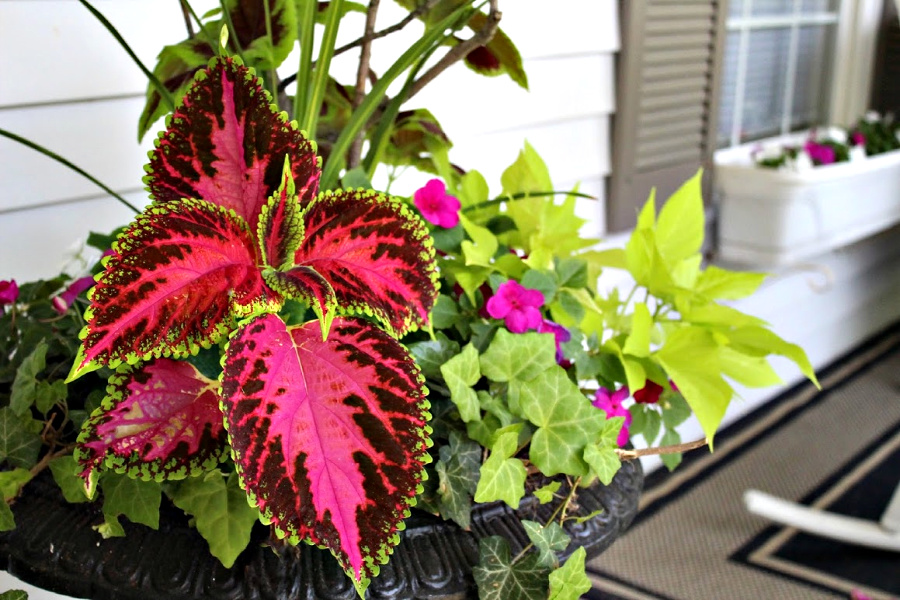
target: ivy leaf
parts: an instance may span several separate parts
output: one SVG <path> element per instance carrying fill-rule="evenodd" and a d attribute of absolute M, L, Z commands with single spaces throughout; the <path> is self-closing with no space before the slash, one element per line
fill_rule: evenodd
<path fill-rule="evenodd" d="M 40 413 L 46 416 L 49 411 L 57 404 L 61 404 L 66 400 L 68 393 L 68 389 L 66 383 L 62 380 L 57 379 L 52 382 L 44 381 L 38 381 L 35 390 L 35 406 Z"/>
<path fill-rule="evenodd" d="M 479 540 L 479 565 L 473 568 L 473 573 L 481 600 L 546 600 L 548 592 L 548 569 L 538 564 L 538 556 L 534 554 L 527 555 L 515 563 L 511 562 L 509 543 L 501 536 L 490 536 Z"/>
<path fill-rule="evenodd" d="M 561 486 L 561 482 L 557 481 L 554 481 L 546 485 L 536 489 L 533 493 L 535 497 L 539 500 L 540 504 L 546 504 L 552 501 L 555 494 Z"/>
<path fill-rule="evenodd" d="M 16 415 L 21 416 L 25 414 L 34 403 L 37 393 L 37 376 L 46 366 L 45 358 L 48 348 L 47 343 L 43 338 L 22 361 L 17 370 L 15 378 L 12 384 L 10 398 L 10 406 Z"/>
<path fill-rule="evenodd" d="M 530 459 L 544 474 L 550 476 L 560 473 L 575 476 L 586 476 L 590 469 L 583 459 L 584 449 L 590 442 L 594 441 L 603 429 L 605 421 L 604 413 L 594 408 L 588 400 L 560 367 L 554 366 L 531 381 L 522 383 L 518 388 L 518 402 L 526 418 L 537 427 L 531 441 Z"/>
<path fill-rule="evenodd" d="M 603 485 L 609 485 L 621 466 L 621 462 L 613 447 L 607 446 L 601 446 L 595 442 L 586 446 L 584 452 L 584 460 L 590 466 L 592 470 L 599 478 Z"/>
<path fill-rule="evenodd" d="M 21 468 L 17 468 L 12 470 L 0 472 L 0 494 L 4 501 L 8 500 L 17 496 L 22 487 L 31 480 L 32 476 L 31 472 L 27 469 Z"/>
<path fill-rule="evenodd" d="M 491 448 L 491 452 L 487 460 L 481 465 L 480 476 L 474 498 L 476 502 L 490 502 L 501 499 L 514 509 L 518 508 L 520 502 L 525 493 L 524 485 L 527 473 L 524 465 L 521 460 L 512 457 L 517 449 L 521 426 L 516 425 L 500 429 L 495 435 L 496 439 Z"/>
<path fill-rule="evenodd" d="M 431 314 L 431 323 L 435 329 L 444 329 L 451 328 L 459 322 L 460 316 L 458 304 L 450 297 L 441 293 L 438 297 Z"/>
<path fill-rule="evenodd" d="M 496 253 L 499 245 L 496 236 L 488 229 L 475 224 L 463 215 L 460 215 L 460 222 L 471 240 L 465 240 L 461 242 L 461 246 L 465 260 L 466 266 L 479 266 L 492 268 L 492 258 Z"/>
<path fill-rule="evenodd" d="M 28 600 L 28 595 L 26 591 L 20 590 L 10 590 L 5 592 L 0 593 L 0 600 Z M 7 531 L 5 528 L 1 530 Z"/>
<path fill-rule="evenodd" d="M 144 481 L 112 472 L 106 472 L 100 481 L 100 486 L 103 493 L 103 513 L 109 523 L 114 522 L 113 529 L 118 525 L 118 515 L 124 516 L 134 523 L 144 524 L 154 529 L 158 529 L 159 523 L 159 510 L 161 499 L 161 488 L 158 482 L 152 481 Z"/>
<path fill-rule="evenodd" d="M 7 502 L 0 502 L 0 532 L 12 531 L 16 527 L 13 513 Z"/>
<path fill-rule="evenodd" d="M 522 520 L 522 524 L 530 540 L 538 551 L 538 565 L 548 568 L 556 568 L 560 563 L 556 553 L 565 549 L 570 542 L 570 537 L 556 521 L 552 521 L 545 525 L 529 520 Z"/>
<path fill-rule="evenodd" d="M 461 352 L 458 342 L 451 340 L 442 332 L 437 332 L 434 340 L 426 340 L 409 344 L 408 349 L 415 359 L 425 377 L 430 378 L 442 377 L 441 366 Z"/>
<path fill-rule="evenodd" d="M 440 512 L 443 517 L 454 521 L 467 531 L 470 526 L 472 497 L 476 490 L 480 475 L 479 470 L 481 462 L 481 445 L 466 439 L 457 432 L 451 432 L 450 445 L 441 447 L 439 460 L 435 466 L 439 478 Z"/>
<path fill-rule="evenodd" d="M 471 388 L 481 377 L 479 366 L 478 352 L 470 342 L 463 348 L 461 352 L 447 361 L 440 369 L 451 395 L 451 399 L 460 411 L 460 416 L 464 422 L 479 421 L 481 417 L 480 407 L 476 392 Z"/>
<path fill-rule="evenodd" d="M 584 594 L 590 591 L 592 586 L 590 581 L 585 572 L 585 566 L 586 552 L 584 547 L 579 547 L 567 560 L 563 566 L 550 573 L 549 579 L 550 583 L 550 589 L 549 600 L 578 600 Z"/>
<path fill-rule="evenodd" d="M 373 576 L 398 541 L 397 532 L 415 496 L 428 456 L 428 407 L 420 372 L 404 346 L 366 320 L 336 317 L 327 340 L 323 340 L 316 321 L 289 328 L 276 315 L 266 314 L 244 323 L 230 339 L 224 362 L 221 403 L 234 459 L 244 489 L 266 518 L 294 544 L 302 539 L 328 548 L 356 583 Z"/>
<path fill-rule="evenodd" d="M 14 467 L 29 469 L 35 464 L 42 444 L 41 438 L 31 425 L 36 422 L 28 416 L 20 417 L 14 413 L 11 407 L 2 407 L 0 411 L 0 460 L 6 460 Z"/>
<path fill-rule="evenodd" d="M 552 336 L 530 332 L 522 334 L 514 334 L 504 329 L 499 329 L 487 350 L 480 357 L 481 372 L 494 382 L 527 381 L 536 377 L 546 370 L 549 365 L 554 365 L 556 353 L 554 340 Z"/>
<path fill-rule="evenodd" d="M 81 469 L 74 456 L 66 455 L 54 459 L 48 464 L 53 477 L 63 494 L 66 501 L 70 503 L 82 503 L 90 500 L 86 493 L 84 482 L 79 475 Z"/>
<path fill-rule="evenodd" d="M 248 546 L 252 527 L 259 519 L 259 510 L 248 504 L 246 493 L 240 488 L 237 473 L 232 473 L 226 477 L 218 470 L 213 470 L 200 477 L 190 478 L 177 483 L 169 495 L 177 506 L 193 517 L 197 530 L 209 544 L 211 554 L 217 557 L 226 568 L 231 568 L 238 555 Z"/>

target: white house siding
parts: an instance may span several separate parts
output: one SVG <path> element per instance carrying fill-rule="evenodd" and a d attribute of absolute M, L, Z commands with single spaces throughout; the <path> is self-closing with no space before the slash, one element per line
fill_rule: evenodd
<path fill-rule="evenodd" d="M 613 57 L 619 45 L 616 0 L 567 0 L 565 10 L 538 0 L 504 0 L 501 26 L 520 47 L 530 79 L 530 94 L 503 77 L 489 79 L 473 74 L 461 65 L 453 67 L 409 103 L 410 107 L 426 106 L 434 112 L 456 144 L 450 155 L 453 163 L 483 171 L 494 192 L 499 192 L 499 173 L 513 160 L 526 139 L 547 159 L 557 188 L 570 188 L 581 181 L 581 189 L 602 199 L 609 166 L 609 120 L 613 110 Z M 147 81 L 103 26 L 76 0 L 1 0 L 0 9 L 0 127 L 31 139 L 67 158 L 140 206 L 146 201 L 141 178 L 153 135 L 137 144 L 136 125 Z M 128 221 L 131 212 L 88 181 L 50 159 L 5 138 L 0 138 L 0 279 L 54 275 L 90 230 L 105 231 Z M 95 0 L 94 4 L 117 27 L 144 63 L 151 67 L 161 46 L 184 38 L 184 24 L 177 0 Z M 601 228 L 602 203 L 585 203 L 581 212 L 594 218 L 594 229 Z M 393 23 L 399 9 L 391 2 L 383 3 L 381 25 Z M 349 40 L 357 36 L 352 19 L 340 36 Z M 200 13 L 215 2 L 196 0 L 193 4 Z M 410 25 L 407 37 L 421 33 L 421 25 Z M 356 62 L 351 51 L 341 58 L 346 63 Z M 376 73 L 387 69 L 375 60 Z M 395 192 L 410 193 L 400 184 Z"/>

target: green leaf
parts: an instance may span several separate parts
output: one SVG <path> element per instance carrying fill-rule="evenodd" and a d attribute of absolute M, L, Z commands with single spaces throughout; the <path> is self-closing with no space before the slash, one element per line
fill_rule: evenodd
<path fill-rule="evenodd" d="M 31 480 L 32 476 L 31 472 L 27 469 L 17 468 L 10 471 L 6 471 L 0 472 L 0 492 L 4 501 L 8 500 L 17 496 L 22 487 Z"/>
<path fill-rule="evenodd" d="M 562 368 L 553 366 L 534 379 L 520 384 L 517 389 L 519 406 L 527 419 L 538 427 L 533 436 L 530 449 L 530 459 L 544 474 L 550 476 L 560 473 L 575 476 L 588 476 L 589 468 L 583 459 L 584 448 L 595 440 L 603 429 L 605 420 L 604 413 L 593 407 L 590 402 L 570 380 Z"/>
<path fill-rule="evenodd" d="M 346 172 L 341 179 L 342 188 L 346 190 L 359 189 L 363 189 L 367 190 L 374 189 L 372 183 L 367 174 L 366 170 L 360 167 L 356 167 Z"/>
<path fill-rule="evenodd" d="M 451 297 L 441 293 L 438 297 L 431 314 L 431 322 L 435 329 L 444 329 L 451 328 L 459 322 L 460 316 L 458 305 Z"/>
<path fill-rule="evenodd" d="M 754 353 L 761 355 L 775 354 L 783 356 L 794 362 L 800 369 L 802 373 L 818 387 L 820 387 L 812 366 L 804 350 L 798 346 L 785 341 L 770 330 L 757 326 L 738 328 L 725 334 L 736 350 L 749 354 Z"/>
<path fill-rule="evenodd" d="M 688 419 L 692 415 L 691 410 L 680 393 L 672 393 L 665 396 L 666 405 L 662 413 L 662 420 L 667 429 L 673 429 Z"/>
<path fill-rule="evenodd" d="M 450 438 L 450 445 L 441 447 L 439 460 L 436 465 L 436 470 L 439 480 L 440 511 L 443 518 L 453 520 L 463 528 L 468 530 L 470 526 L 472 498 L 476 491 L 480 475 L 479 469 L 481 464 L 481 445 L 464 438 L 459 432 L 452 432 Z"/>
<path fill-rule="evenodd" d="M 513 564 L 511 559 L 508 541 L 499 536 L 490 536 L 479 540 L 479 565 L 473 568 L 473 575 L 478 588 L 479 600 L 546 600 L 548 592 L 548 570 L 540 565 L 536 554 L 527 555 Z"/>
<path fill-rule="evenodd" d="M 194 517 L 194 521 L 198 531 L 209 544 L 211 554 L 217 557 L 226 568 L 230 568 L 238 556 L 249 544 L 251 529 L 258 519 L 259 510 L 249 505 L 246 493 L 240 488 L 237 473 L 232 473 L 226 477 L 217 469 L 199 477 L 185 479 L 173 485 L 170 495 L 175 505 Z"/>
<path fill-rule="evenodd" d="M 536 489 L 533 493 L 538 500 L 540 504 L 546 504 L 552 501 L 556 492 L 558 491 L 561 486 L 561 482 L 557 481 L 554 481 L 546 485 Z"/>
<path fill-rule="evenodd" d="M 584 547 L 579 547 L 568 559 L 562 567 L 552 572 L 549 577 L 550 583 L 550 589 L 549 600 L 578 600 L 584 594 L 591 590 L 591 583 L 585 572 L 585 564 L 586 552 Z"/>
<path fill-rule="evenodd" d="M 159 521 L 159 510 L 161 499 L 161 489 L 160 484 L 154 481 L 144 481 L 112 472 L 106 471 L 100 481 L 100 485 L 103 492 L 104 501 L 102 509 L 109 525 L 114 529 L 119 515 L 124 516 L 134 523 L 144 524 L 154 529 L 158 529 Z"/>
<path fill-rule="evenodd" d="M 408 349 L 415 359 L 423 374 L 427 378 L 435 378 L 442 377 L 440 367 L 453 357 L 460 353 L 460 348 L 458 342 L 451 340 L 442 332 L 438 332 L 433 340 L 426 340 L 409 344 Z"/>
<path fill-rule="evenodd" d="M 0 504 L 0 532 L 10 531 L 14 530 L 16 526 L 15 523 L 14 516 L 10 507 L 5 501 Z"/>
<path fill-rule="evenodd" d="M 497 382 L 517 381 L 526 381 L 539 375 L 550 366 L 556 364 L 556 351 L 553 337 L 532 332 L 521 334 L 515 334 L 500 328 L 487 350 L 480 357 L 481 372 L 490 379 Z"/>
<path fill-rule="evenodd" d="M 498 500 L 502 500 L 514 509 L 518 508 L 520 502 L 525 493 L 524 485 L 527 473 L 524 465 L 521 460 L 512 457 L 517 449 L 520 426 L 512 426 L 499 430 L 489 456 L 481 466 L 479 479 L 474 498 L 476 502 L 490 502 Z"/>
<path fill-rule="evenodd" d="M 38 423 L 29 417 L 20 417 L 14 413 L 11 407 L 5 407 L 0 410 L 0 460 L 7 460 L 13 467 L 30 468 L 36 463 L 42 443 L 40 435 L 34 431 L 33 424 Z"/>
<path fill-rule="evenodd" d="M 631 320 L 631 332 L 628 337 L 622 350 L 624 354 L 628 354 L 639 357 L 645 357 L 649 356 L 650 348 L 650 334 L 652 323 L 652 318 L 646 304 L 642 302 L 635 304 Z"/>
<path fill-rule="evenodd" d="M 481 409 L 497 418 L 503 428 L 520 422 L 522 420 L 514 414 L 510 409 L 508 402 L 503 396 L 479 390 L 477 394 Z"/>
<path fill-rule="evenodd" d="M 705 225 L 701 185 L 702 171 L 699 172 L 682 185 L 665 203 L 660 211 L 656 226 L 656 246 L 665 263 L 672 269 L 683 260 L 699 252 L 703 242 Z"/>
<path fill-rule="evenodd" d="M 546 303 L 551 302 L 555 296 L 558 287 L 557 280 L 553 273 L 546 271 L 535 269 L 530 269 L 524 273 L 520 283 L 524 288 L 540 290 L 543 295 Z"/>
<path fill-rule="evenodd" d="M 768 275 L 764 273 L 730 271 L 711 265 L 700 274 L 694 287 L 695 292 L 711 299 L 719 299 L 734 300 L 746 297 L 754 294 Z"/>
<path fill-rule="evenodd" d="M 28 600 L 28 595 L 26 591 L 20 590 L 10 590 L 5 592 L 0 593 L 0 600 Z"/>
<path fill-rule="evenodd" d="M 46 363 L 45 359 L 48 348 L 47 342 L 42 339 L 22 362 L 16 372 L 16 376 L 12 385 L 10 399 L 10 406 L 16 415 L 21 416 L 25 414 L 35 402 L 38 382 L 37 377 L 39 373 L 45 369 Z"/>
<path fill-rule="evenodd" d="M 61 456 L 50 461 L 49 466 L 54 479 L 61 490 L 66 501 L 70 503 L 81 503 L 89 501 L 85 489 L 84 480 L 78 475 L 82 469 L 72 455 Z"/>
<path fill-rule="evenodd" d="M 526 192 L 545 192 L 553 189 L 549 171 L 544 161 L 530 144 L 526 140 L 523 148 L 519 153 L 515 162 L 506 169 L 501 176 L 501 183 L 503 187 L 503 193 L 511 195 Z M 508 208 L 509 215 L 519 224 L 521 216 L 525 218 L 521 221 L 536 223 L 539 212 L 534 213 L 530 216 L 522 214 L 527 205 L 519 204 L 515 207 L 511 204 Z M 530 233 L 531 229 L 519 227 L 521 231 Z"/>
<path fill-rule="evenodd" d="M 560 563 L 556 553 L 565 549 L 570 541 L 570 537 L 555 520 L 544 526 L 537 522 L 523 519 L 521 522 L 529 539 L 534 545 L 538 552 L 538 565 L 549 568 L 556 568 Z"/>
<path fill-rule="evenodd" d="M 621 462 L 614 448 L 608 446 L 602 447 L 597 444 L 589 444 L 584 451 L 584 461 L 589 464 L 592 470 L 599 478 L 604 485 L 609 485 L 621 466 Z"/>
<path fill-rule="evenodd" d="M 461 242 L 461 246 L 465 260 L 466 266 L 476 266 L 491 267 L 491 260 L 498 250 L 499 244 L 495 235 L 486 228 L 473 223 L 463 215 L 460 215 L 460 222 L 471 240 L 465 240 Z"/>
<path fill-rule="evenodd" d="M 462 351 L 439 368 L 450 391 L 452 400 L 459 409 L 461 418 L 466 422 L 476 421 L 481 418 L 480 407 L 477 396 L 472 387 L 480 378 L 478 351 L 470 342 L 464 347 Z"/>
<path fill-rule="evenodd" d="M 68 394 L 68 389 L 66 383 L 62 380 L 55 380 L 51 383 L 47 381 L 38 381 L 35 390 L 35 406 L 41 414 L 46 415 L 55 405 L 64 403 Z"/>
<path fill-rule="evenodd" d="M 733 395 L 733 390 L 722 377 L 719 356 L 719 347 L 708 330 L 695 327 L 684 327 L 674 331 L 655 355 L 665 369 L 695 413 L 711 446 L 713 437 Z"/>
<path fill-rule="evenodd" d="M 662 462 L 670 471 L 674 470 L 682 461 L 682 453 L 672 453 L 670 454 L 664 454 L 660 456 Z M 681 436 L 674 429 L 667 429 L 664 434 L 660 443 L 662 446 L 675 445 L 681 443 Z"/>
<path fill-rule="evenodd" d="M 579 258 L 566 258 L 558 261 L 555 266 L 555 270 L 559 281 L 558 284 L 560 288 L 570 287 L 571 288 L 582 288 L 588 286 L 588 278 L 587 263 L 580 255 Z"/>
<path fill-rule="evenodd" d="M 771 366 L 765 357 L 745 354 L 729 346 L 720 346 L 719 357 L 723 374 L 745 386 L 754 388 L 770 387 L 784 382 Z"/>

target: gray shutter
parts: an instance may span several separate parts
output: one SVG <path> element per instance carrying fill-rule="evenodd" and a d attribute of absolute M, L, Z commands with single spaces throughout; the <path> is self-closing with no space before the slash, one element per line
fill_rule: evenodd
<path fill-rule="evenodd" d="M 900 112 L 900 22 L 898 18 L 897 5 L 893 2 L 886 0 L 879 35 L 877 56 L 873 80 L 872 99 L 871 107 L 876 110 L 883 113 L 893 112 L 897 116 Z"/>
<path fill-rule="evenodd" d="M 718 81 L 724 40 L 725 0 L 621 0 L 622 47 L 617 68 L 617 105 L 613 121 L 612 172 L 607 203 L 607 229 L 612 232 L 632 228 L 638 211 L 653 187 L 657 188 L 657 199 L 664 199 L 702 166 L 706 167 L 706 181 L 711 175 L 712 154 L 716 147 L 716 117 L 718 110 Z"/>

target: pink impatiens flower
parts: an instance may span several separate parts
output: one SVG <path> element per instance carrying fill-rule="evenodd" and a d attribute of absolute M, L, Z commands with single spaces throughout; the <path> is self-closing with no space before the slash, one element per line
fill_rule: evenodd
<path fill-rule="evenodd" d="M 52 304 L 55 311 L 60 314 L 64 314 L 72 304 L 77 296 L 86 290 L 92 287 L 96 282 L 92 276 L 85 276 L 74 281 L 67 287 L 65 291 L 52 299 Z"/>
<path fill-rule="evenodd" d="M 622 387 L 614 392 L 602 387 L 596 392 L 592 405 L 597 408 L 603 410 L 606 414 L 607 419 L 618 417 L 624 417 L 624 422 L 617 438 L 618 447 L 622 447 L 628 442 L 629 436 L 629 427 L 632 421 L 632 416 L 628 409 L 623 406 L 622 402 L 630 396 L 629 391 L 627 387 Z"/>
<path fill-rule="evenodd" d="M 526 288 L 514 280 L 508 280 L 499 286 L 495 295 L 488 300 L 486 307 L 490 316 L 496 319 L 503 319 L 508 330 L 514 333 L 522 333 L 528 330 L 538 329 L 542 322 L 542 316 L 539 309 L 544 303 L 544 296 L 539 290 Z"/>
<path fill-rule="evenodd" d="M 543 319 L 537 329 L 537 333 L 551 333 L 554 335 L 556 347 L 556 357 L 557 363 L 562 363 L 565 359 L 561 348 L 561 344 L 570 341 L 571 337 L 571 332 L 563 326 L 547 319 Z"/>
<path fill-rule="evenodd" d="M 834 163 L 836 159 L 835 150 L 829 146 L 823 144 L 819 144 L 810 140 L 805 144 L 804 149 L 815 165 L 825 165 Z"/>
<path fill-rule="evenodd" d="M 3 305 L 12 304 L 17 300 L 19 293 L 18 285 L 15 280 L 5 280 L 0 282 L 0 315 L 3 315 Z"/>
<path fill-rule="evenodd" d="M 858 131 L 857 131 L 852 134 L 851 139 L 854 145 L 859 146 L 865 146 L 866 142 L 866 139 L 864 134 Z"/>
<path fill-rule="evenodd" d="M 459 212 L 461 205 L 457 198 L 446 193 L 446 185 L 439 179 L 432 179 L 414 193 L 414 203 L 425 219 L 431 223 L 444 228 L 454 228 L 459 222 Z"/>

